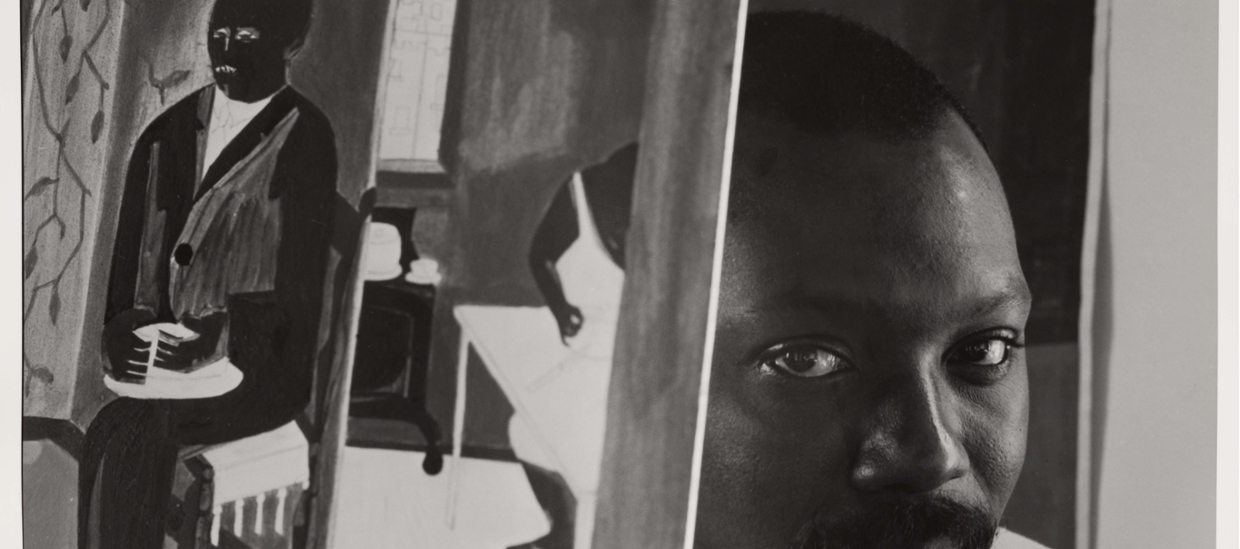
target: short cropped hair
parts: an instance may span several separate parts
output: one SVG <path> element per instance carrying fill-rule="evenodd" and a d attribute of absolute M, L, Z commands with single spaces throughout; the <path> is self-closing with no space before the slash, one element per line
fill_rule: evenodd
<path fill-rule="evenodd" d="M 962 105 L 930 70 L 895 42 L 862 25 L 836 16 L 802 11 L 757 13 L 747 19 L 738 104 L 739 113 L 780 120 L 807 134 L 822 136 L 857 133 L 882 139 L 901 141 L 928 138 L 943 122 L 947 113 L 957 112 L 985 148 L 981 132 Z M 760 184 L 733 176 L 728 223 L 751 217 L 767 207 Z M 769 151 L 772 162 L 759 158 L 758 175 L 769 170 L 777 151 Z"/>
<path fill-rule="evenodd" d="M 229 19 L 240 17 L 264 23 L 274 40 L 295 48 L 300 47 L 309 29 L 313 14 L 313 0 L 216 0 L 212 15 L 213 22 L 219 17 Z"/>
<path fill-rule="evenodd" d="M 807 12 L 756 13 L 747 20 L 738 108 L 743 112 L 776 116 L 787 120 L 800 130 L 814 135 L 830 135 L 856 131 L 886 138 L 911 139 L 927 137 L 938 125 L 946 111 L 954 111 L 962 117 L 980 141 L 981 133 L 964 108 L 935 75 L 921 64 L 914 56 L 889 39 L 862 25 L 836 16 Z"/>

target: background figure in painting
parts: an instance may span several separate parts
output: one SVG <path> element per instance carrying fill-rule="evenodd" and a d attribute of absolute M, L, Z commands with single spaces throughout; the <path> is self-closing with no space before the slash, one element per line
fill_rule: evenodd
<path fill-rule="evenodd" d="M 336 149 L 332 126 L 318 108 L 286 84 L 287 64 L 301 46 L 311 21 L 311 0 L 217 0 L 205 36 L 216 83 L 188 95 L 149 124 L 134 147 L 126 175 L 111 266 L 103 339 L 110 386 L 149 392 L 146 398 L 119 398 L 101 410 L 88 429 L 79 478 L 79 543 L 81 547 L 149 549 L 164 546 L 165 531 L 179 514 L 169 514 L 172 483 L 179 447 L 225 443 L 276 429 L 300 416 L 309 402 L 336 192 Z M 153 372 L 170 379 L 215 363 L 226 357 L 245 377 L 234 390 L 210 398 L 170 399 L 160 396 Z M 197 339 L 178 344 L 159 341 L 155 366 L 146 365 L 147 344 L 134 331 L 156 323 L 175 323 L 195 331 Z"/>
<path fill-rule="evenodd" d="M 565 180 L 535 233 L 529 256 L 534 278 L 556 320 L 562 340 L 572 351 L 563 361 L 549 360 L 545 371 L 520 394 L 507 397 L 524 402 L 529 414 L 515 414 L 508 431 L 515 453 L 523 463 L 535 495 L 553 522 L 549 535 L 527 546 L 552 548 L 589 548 L 602 451 L 608 386 L 623 281 L 625 238 L 629 225 L 631 201 L 638 146 L 634 143 L 617 150 L 604 162 L 576 173 Z"/>
<path fill-rule="evenodd" d="M 565 274 L 557 265 L 581 236 L 594 233 L 606 254 L 622 271 L 625 265 L 625 240 L 630 222 L 630 210 L 638 146 L 634 142 L 618 150 L 604 162 L 581 171 L 563 182 L 538 228 L 531 246 L 529 260 L 535 281 L 555 319 L 566 343 L 581 329 L 584 321 L 581 310 L 568 299 L 563 281 Z M 581 185 L 588 211 L 582 209 L 573 189 Z M 574 182 L 578 174 L 581 181 Z"/>

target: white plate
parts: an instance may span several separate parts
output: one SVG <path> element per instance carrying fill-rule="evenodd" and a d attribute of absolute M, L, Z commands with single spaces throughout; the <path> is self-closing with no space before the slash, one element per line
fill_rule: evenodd
<path fill-rule="evenodd" d="M 417 284 L 432 285 L 438 285 L 442 278 L 437 261 L 427 258 L 412 261 L 409 265 L 410 269 L 409 273 L 405 278 L 406 281 Z"/>
<path fill-rule="evenodd" d="M 199 334 L 178 323 L 158 323 L 141 327 L 133 332 L 144 341 L 149 342 L 157 341 L 162 335 L 174 340 L 183 342 L 195 340 Z"/>
<path fill-rule="evenodd" d="M 206 398 L 221 396 L 235 389 L 244 378 L 244 374 L 225 357 L 216 362 L 190 373 L 182 373 L 156 368 L 149 372 L 143 383 L 134 383 L 118 381 L 105 373 L 104 384 L 119 396 L 140 399 L 167 399 L 176 400 Z"/>

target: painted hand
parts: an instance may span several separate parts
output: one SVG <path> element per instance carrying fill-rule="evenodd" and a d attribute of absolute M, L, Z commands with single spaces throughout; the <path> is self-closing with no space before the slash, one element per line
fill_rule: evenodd
<path fill-rule="evenodd" d="M 566 304 L 562 307 L 552 308 L 552 312 L 558 324 L 562 341 L 568 346 L 568 339 L 573 337 L 579 332 L 582 327 L 584 320 L 580 309 L 570 304 Z"/>
<path fill-rule="evenodd" d="M 138 381 L 145 373 L 145 366 L 149 344 L 145 342 L 134 333 L 137 328 L 153 323 L 154 315 L 146 310 L 132 309 L 119 314 L 106 323 L 103 330 L 103 350 L 113 378 L 122 381 Z"/>
<path fill-rule="evenodd" d="M 227 313 L 217 313 L 200 318 L 182 318 L 180 324 L 196 333 L 197 337 L 188 340 L 160 339 L 156 360 L 159 367 L 170 370 L 179 371 L 189 370 L 197 362 L 207 358 L 215 351 L 220 337 L 227 322 Z"/>

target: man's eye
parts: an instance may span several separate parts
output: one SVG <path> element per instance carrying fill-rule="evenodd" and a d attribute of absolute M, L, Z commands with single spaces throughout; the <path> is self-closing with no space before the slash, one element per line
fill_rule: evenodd
<path fill-rule="evenodd" d="M 240 42 L 251 42 L 258 39 L 260 35 L 258 31 L 254 29 L 242 29 L 237 31 L 235 38 Z"/>
<path fill-rule="evenodd" d="M 976 366 L 997 366 L 1005 363 L 1008 359 L 1011 347 L 1008 341 L 1000 339 L 987 339 L 966 344 L 953 353 L 949 360 L 951 362 Z"/>
<path fill-rule="evenodd" d="M 772 354 L 762 363 L 765 367 L 797 377 L 811 378 L 825 376 L 845 369 L 849 367 L 848 363 L 840 356 L 822 347 L 811 345 L 795 345 L 783 348 Z"/>
<path fill-rule="evenodd" d="M 221 28 L 215 30 L 212 34 L 212 38 L 220 40 L 227 39 L 230 34 L 229 30 L 226 28 Z"/>

